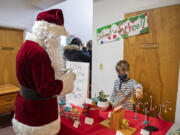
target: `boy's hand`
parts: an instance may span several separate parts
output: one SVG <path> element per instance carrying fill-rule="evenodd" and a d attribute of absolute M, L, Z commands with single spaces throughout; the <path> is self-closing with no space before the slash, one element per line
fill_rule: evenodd
<path fill-rule="evenodd" d="M 143 89 L 141 88 L 137 88 L 135 92 L 136 99 L 137 97 L 138 99 L 143 97 Z"/>

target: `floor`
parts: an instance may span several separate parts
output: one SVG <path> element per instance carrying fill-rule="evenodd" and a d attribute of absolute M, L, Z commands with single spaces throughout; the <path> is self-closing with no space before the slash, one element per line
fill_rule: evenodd
<path fill-rule="evenodd" d="M 0 135 L 15 135 L 15 133 L 13 132 L 11 120 L 13 116 L 13 114 L 12 113 L 8 113 L 6 114 L 1 114 L 0 117 Z"/>

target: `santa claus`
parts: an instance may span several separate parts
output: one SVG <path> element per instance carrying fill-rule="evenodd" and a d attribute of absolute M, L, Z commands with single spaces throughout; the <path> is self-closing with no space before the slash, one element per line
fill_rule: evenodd
<path fill-rule="evenodd" d="M 57 95 L 65 95 L 73 90 L 73 85 L 75 78 L 75 74 L 72 72 L 62 74 L 61 70 L 62 68 L 62 61 L 59 47 L 60 43 L 59 40 L 59 36 L 63 35 L 67 35 L 64 26 L 64 20 L 62 11 L 59 9 L 54 9 L 52 10 L 46 11 L 39 13 L 32 29 L 32 33 L 28 33 L 26 36 L 26 39 L 19 51 L 16 58 L 16 72 L 20 85 L 20 91 L 17 96 L 15 106 L 15 115 L 12 121 L 14 130 L 17 135 L 54 135 L 58 133 L 60 129 L 60 117 L 58 111 Z"/>

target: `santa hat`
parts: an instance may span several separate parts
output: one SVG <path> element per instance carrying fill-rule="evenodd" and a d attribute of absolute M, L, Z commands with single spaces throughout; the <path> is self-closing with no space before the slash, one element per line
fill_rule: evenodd
<path fill-rule="evenodd" d="M 54 9 L 50 10 L 39 13 L 36 19 L 36 21 L 43 21 L 41 20 L 48 22 L 46 23 L 51 23 L 61 26 L 65 25 L 64 24 L 64 19 L 63 14 L 61 9 Z"/>
<path fill-rule="evenodd" d="M 56 31 L 58 32 L 59 30 L 63 32 L 61 33 L 65 33 L 63 35 L 67 36 L 69 34 L 67 33 L 69 32 L 65 31 L 64 26 L 64 18 L 63 13 L 61 9 L 51 9 L 51 10 L 40 12 L 37 17 L 35 23 L 36 26 L 37 24 L 37 27 L 46 27 L 46 29 L 47 31 L 49 27 L 50 28 L 54 30 L 52 31 Z"/>

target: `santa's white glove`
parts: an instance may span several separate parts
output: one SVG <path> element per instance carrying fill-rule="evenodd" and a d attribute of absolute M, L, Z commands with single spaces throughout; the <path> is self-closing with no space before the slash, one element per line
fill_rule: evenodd
<path fill-rule="evenodd" d="M 72 72 L 65 73 L 67 74 L 62 75 L 61 79 L 63 83 L 63 89 L 60 94 L 60 96 L 63 96 L 73 91 L 74 87 L 74 81 L 76 78 L 76 74 L 75 73 L 71 71 Z"/>

